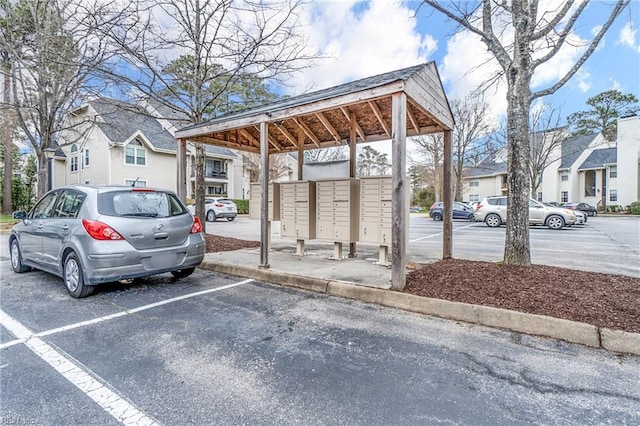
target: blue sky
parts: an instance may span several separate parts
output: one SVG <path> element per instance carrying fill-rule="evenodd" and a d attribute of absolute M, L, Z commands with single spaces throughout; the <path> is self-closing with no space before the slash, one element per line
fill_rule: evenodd
<path fill-rule="evenodd" d="M 415 14 L 415 4 L 393 0 L 356 1 L 352 0 L 314 0 L 306 11 L 305 19 L 311 46 L 329 57 L 295 78 L 290 94 L 297 94 L 310 88 L 318 89 L 432 60 L 436 62 L 448 96 L 452 99 L 467 95 L 490 74 L 496 65 L 487 60 L 486 49 L 477 37 L 467 32 L 454 34 L 455 24 L 425 5 Z M 564 117 L 575 111 L 587 109 L 586 99 L 606 90 L 614 89 L 640 96 L 640 1 L 632 0 L 631 4 L 618 18 L 598 48 L 575 76 L 555 94 L 541 99 L 544 103 L 560 108 Z M 544 89 L 556 82 L 575 62 L 582 48 L 569 46 L 557 55 L 552 62 L 540 67 L 534 78 L 534 90 Z M 611 2 L 594 1 L 589 4 L 575 28 L 572 39 L 575 44 L 591 39 L 593 33 L 606 19 Z M 504 113 L 506 106 L 504 87 L 500 87 L 485 99 L 490 105 L 496 123 Z M 541 1 L 541 7 L 557 7 L 557 0 Z"/>

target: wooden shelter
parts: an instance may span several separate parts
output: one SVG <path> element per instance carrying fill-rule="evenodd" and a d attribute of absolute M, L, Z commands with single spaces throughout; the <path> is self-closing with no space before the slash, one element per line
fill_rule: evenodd
<path fill-rule="evenodd" d="M 444 189 L 443 258 L 450 258 L 452 253 L 451 192 L 452 149 L 451 137 L 454 121 L 435 63 L 430 62 L 363 79 L 307 94 L 288 98 L 266 105 L 226 115 L 205 123 L 184 128 L 175 133 L 178 144 L 178 195 L 184 200 L 186 193 L 186 141 L 227 147 L 261 154 L 262 171 L 269 169 L 269 154 L 292 152 L 298 152 L 300 177 L 305 150 L 346 145 L 350 147 L 350 175 L 355 178 L 356 143 L 392 140 L 392 242 L 391 249 L 392 289 L 402 289 L 405 283 L 407 214 L 408 207 L 404 191 L 410 187 L 406 175 L 406 137 L 444 132 Z M 262 173 L 261 256 L 260 267 L 268 269 L 268 247 L 269 225 L 267 216 L 268 198 L 268 173 Z"/>

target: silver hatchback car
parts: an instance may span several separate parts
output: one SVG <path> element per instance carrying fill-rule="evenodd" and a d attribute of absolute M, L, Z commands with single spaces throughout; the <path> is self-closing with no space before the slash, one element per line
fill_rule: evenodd
<path fill-rule="evenodd" d="M 204 258 L 205 246 L 200 219 L 192 216 L 174 192 L 159 189 L 118 186 L 70 186 L 55 189 L 47 193 L 19 223 L 15 225 L 9 238 L 10 257 L 13 270 L 18 274 L 34 268 L 62 277 L 70 295 L 75 298 L 85 297 L 91 294 L 97 284 L 170 272 L 177 278 L 189 276 Z"/>

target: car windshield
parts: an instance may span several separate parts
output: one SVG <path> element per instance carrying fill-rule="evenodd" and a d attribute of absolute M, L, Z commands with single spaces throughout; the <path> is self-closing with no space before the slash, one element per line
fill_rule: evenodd
<path fill-rule="evenodd" d="M 120 191 L 103 193 L 98 195 L 98 213 L 110 216 L 129 217 L 148 217 L 150 218 L 174 216 L 186 213 L 184 208 L 174 195 L 158 191 L 132 191 Z"/>

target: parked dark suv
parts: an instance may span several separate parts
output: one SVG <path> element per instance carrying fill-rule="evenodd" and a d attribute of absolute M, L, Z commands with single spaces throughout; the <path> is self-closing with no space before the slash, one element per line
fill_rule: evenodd
<path fill-rule="evenodd" d="M 560 206 L 572 210 L 579 210 L 583 212 L 589 216 L 597 216 L 597 209 L 589 204 L 581 202 L 572 202 L 568 203 L 564 203 Z"/>
<path fill-rule="evenodd" d="M 457 219 L 474 220 L 474 211 L 473 207 L 463 203 L 457 202 L 453 202 L 453 219 Z M 436 202 L 431 206 L 429 214 L 431 218 L 435 221 L 441 221 L 444 215 L 443 210 L 443 202 Z"/>

